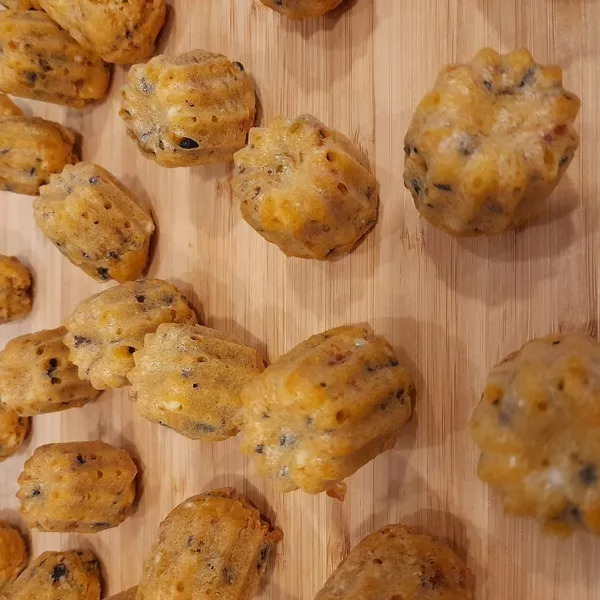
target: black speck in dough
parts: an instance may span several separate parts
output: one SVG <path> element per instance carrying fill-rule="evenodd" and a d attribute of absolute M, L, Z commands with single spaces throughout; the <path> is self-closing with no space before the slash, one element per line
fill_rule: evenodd
<path fill-rule="evenodd" d="M 52 572 L 51 577 L 53 583 L 58 583 L 62 577 L 63 578 L 67 576 L 68 570 L 64 564 L 60 563 L 55 565 Z"/>
<path fill-rule="evenodd" d="M 186 150 L 198 148 L 199 146 L 198 142 L 186 137 L 185 137 L 180 140 L 179 145 L 182 149 L 186 149 Z"/>
<path fill-rule="evenodd" d="M 590 486 L 595 484 L 598 480 L 598 475 L 597 468 L 594 464 L 590 463 L 582 468 L 579 473 L 579 478 L 582 484 L 586 486 Z"/>
<path fill-rule="evenodd" d="M 109 278 L 109 273 L 107 268 L 103 267 L 100 267 L 96 269 L 99 276 L 102 280 L 108 280 Z"/>

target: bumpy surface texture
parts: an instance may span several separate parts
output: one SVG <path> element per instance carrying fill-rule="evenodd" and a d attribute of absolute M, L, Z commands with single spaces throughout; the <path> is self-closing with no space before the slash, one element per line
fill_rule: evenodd
<path fill-rule="evenodd" d="M 368 536 L 358 544 L 338 567 L 314 600 L 473 600 L 472 577 L 461 559 L 449 548 L 424 535 L 413 535 L 403 525 L 389 525 Z"/>
<path fill-rule="evenodd" d="M 140 413 L 149 420 L 165 425 L 190 438 L 211 441 L 223 440 L 238 432 L 234 419 L 241 405 L 240 393 L 243 386 L 263 370 L 263 363 L 256 350 L 241 343 L 234 337 L 210 328 L 197 325 L 162 324 L 155 333 L 146 335 L 143 349 L 133 354 L 136 366 L 127 376 L 132 384 L 132 396 Z"/>
<path fill-rule="evenodd" d="M 157 56 L 145 64 L 133 66 L 129 72 L 128 84 L 121 90 L 122 100 L 121 117 L 126 121 L 128 135 L 135 140 L 143 153 L 165 167 L 195 166 L 213 162 L 231 161 L 233 153 L 245 145 L 247 134 L 255 119 L 255 94 L 252 82 L 239 62 L 232 62 L 225 56 L 200 50 L 194 50 L 178 56 Z"/>
<path fill-rule="evenodd" d="M 6 94 L 0 93 L 0 117 L 13 116 L 22 116 L 23 112 Z"/>
<path fill-rule="evenodd" d="M 495 234 L 526 222 L 542 208 L 544 200 L 553 190 L 571 161 L 580 141 L 573 124 L 579 109 L 579 98 L 563 89 L 561 68 L 537 64 L 525 49 L 502 56 L 490 49 L 483 49 L 467 64 L 448 65 L 440 73 L 434 88 L 418 105 L 405 139 L 405 161 L 404 180 L 420 213 L 436 226 L 456 235 Z"/>
<path fill-rule="evenodd" d="M 344 326 L 313 336 L 290 351 L 249 383 L 242 392 L 241 426 L 243 435 L 241 451 L 253 457 L 259 475 L 274 477 L 281 490 L 285 492 L 300 488 L 312 495 L 326 490 L 332 496 L 343 498 L 344 487 L 341 482 L 380 453 L 394 446 L 398 432 L 411 415 L 414 387 L 406 370 L 400 365 L 390 344 L 365 326 Z"/>
<path fill-rule="evenodd" d="M 130 589 L 112 596 L 107 600 L 136 600 L 137 594 L 137 586 Z"/>
<path fill-rule="evenodd" d="M 0 596 L 6 586 L 13 582 L 25 567 L 28 560 L 28 551 L 24 540 L 21 534 L 16 528 L 5 522 L 0 522 Z"/>
<path fill-rule="evenodd" d="M 10 9 L 27 10 L 35 9 L 39 10 L 41 8 L 38 0 L 1 0 L 0 4 Z"/>
<path fill-rule="evenodd" d="M 581 527 L 600 535 L 600 343 L 582 335 L 553 335 L 530 341 L 490 371 L 482 397 L 472 416 L 471 427 L 473 435 L 482 452 L 478 471 L 481 478 L 500 493 L 507 511 L 515 514 L 534 516 L 552 533 L 565 534 Z"/>
<path fill-rule="evenodd" d="M 127 518 L 136 493 L 135 478 L 138 470 L 127 452 L 100 441 L 50 444 L 37 448 L 32 456 L 25 463 L 24 469 L 19 478 L 19 490 L 17 495 L 21 503 L 20 510 L 31 527 L 45 531 L 93 533 L 117 526 Z"/>
<path fill-rule="evenodd" d="M 15 453 L 23 443 L 30 429 L 30 418 L 20 417 L 15 411 L 4 408 L 0 402 L 0 463 Z"/>
<path fill-rule="evenodd" d="M 100 99 L 105 96 L 110 80 L 110 71 L 108 66 L 94 53 L 81 47 L 67 32 L 62 29 L 43 11 L 21 11 L 8 10 L 0 12 L 0 90 L 11 95 L 82 108 L 91 101 Z"/>
<path fill-rule="evenodd" d="M 280 532 L 272 529 L 248 500 L 233 489 L 221 489 L 190 498 L 174 509 L 160 525 L 157 538 L 145 563 L 142 579 L 138 589 L 137 600 L 164 600 L 174 598 L 181 600 L 217 599 L 222 600 L 249 600 L 254 596 L 274 544 L 282 538 Z"/>
<path fill-rule="evenodd" d="M 79 303 L 65 324 L 68 330 L 64 340 L 71 350 L 70 359 L 79 367 L 79 376 L 90 381 L 96 389 L 116 388 L 130 385 L 127 376 L 134 366 L 133 353 L 143 347 L 145 334 L 154 332 L 163 323 L 196 324 L 196 316 L 187 301 L 173 285 L 159 279 L 144 279 L 115 286 L 97 294 Z"/>
<path fill-rule="evenodd" d="M 291 18 L 298 18 L 317 17 L 325 14 L 340 5 L 343 0 L 260 0 L 263 4 Z"/>
<path fill-rule="evenodd" d="M 131 63 L 144 60 L 152 54 L 156 38 L 164 22 L 166 10 L 165 0 L 82 0 L 40 0 L 43 9 L 47 11 L 51 18 L 68 31 L 72 37 L 84 47 L 96 53 L 109 63 Z"/>
<path fill-rule="evenodd" d="M 99 600 L 101 591 L 99 562 L 91 551 L 65 551 L 63 552 L 45 552 L 35 559 L 31 565 L 21 574 L 11 588 L 10 600 Z"/>
<path fill-rule="evenodd" d="M 31 276 L 29 271 L 17 258 L 0 255 L 0 324 L 8 322 L 19 318 L 29 313 L 31 309 Z"/>
<path fill-rule="evenodd" d="M 28 195 L 36 195 L 41 185 L 47 184 L 52 174 L 60 172 L 66 165 L 77 161 L 75 147 L 75 134 L 57 123 L 34 117 L 6 116 L 0 118 L 0 189 Z"/>
<path fill-rule="evenodd" d="M 151 216 L 139 206 L 129 191 L 105 169 L 91 163 L 81 162 L 73 166 L 67 166 L 61 174 L 52 176 L 49 185 L 40 188 L 40 197 L 34 200 L 34 213 L 37 225 L 71 262 L 99 281 L 114 279 L 119 282 L 134 280 L 140 276 L 147 262 L 150 239 L 155 227 Z"/>
<path fill-rule="evenodd" d="M 318 259 L 334 258 L 349 252 L 376 221 L 378 204 L 376 182 L 369 168 L 367 159 L 353 143 L 337 131 L 329 128 L 310 115 L 303 115 L 292 121 L 277 118 L 266 128 L 251 129 L 247 146 L 235 154 L 235 175 L 232 181 L 232 188 L 236 197 L 240 201 L 243 218 L 266 240 L 275 244 L 288 256 Z"/>
<path fill-rule="evenodd" d="M 3 406 L 13 410 L 21 416 L 30 416 L 84 406 L 99 394 L 88 382 L 79 379 L 76 366 L 69 361 L 69 348 L 62 342 L 67 330 L 63 326 L 53 330 L 46 330 L 18 337 L 8 342 L 5 348 L 0 354 L 0 402 Z"/>

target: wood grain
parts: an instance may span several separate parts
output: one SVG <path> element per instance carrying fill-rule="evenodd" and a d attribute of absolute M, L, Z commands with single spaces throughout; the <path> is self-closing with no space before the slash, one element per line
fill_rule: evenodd
<path fill-rule="evenodd" d="M 171 54 L 198 47 L 222 52 L 244 64 L 257 83 L 262 108 L 260 118 L 309 112 L 349 135 L 369 152 L 380 184 L 381 212 L 379 224 L 353 255 L 330 265 L 287 258 L 257 235 L 242 220 L 230 194 L 230 165 L 168 171 L 144 159 L 128 139 L 118 116 L 118 93 L 126 72 L 117 67 L 110 100 L 81 112 L 29 102 L 32 113 L 58 120 L 83 134 L 83 158 L 102 164 L 153 206 L 160 230 L 150 274 L 178 283 L 204 311 L 207 324 L 240 334 L 272 360 L 308 335 L 338 324 L 367 321 L 392 341 L 411 369 L 419 390 L 417 414 L 393 451 L 379 457 L 351 478 L 345 503 L 299 493 L 279 495 L 268 482 L 260 481 L 237 451 L 237 439 L 211 445 L 191 441 L 144 421 L 135 414 L 125 391 L 104 393 L 93 406 L 35 418 L 33 436 L 23 451 L 0 466 L 0 514 L 18 522 L 15 481 L 25 459 L 40 443 L 99 438 L 132 450 L 143 467 L 143 494 L 135 515 L 117 529 L 93 536 L 32 534 L 33 552 L 77 546 L 93 548 L 103 561 L 109 594 L 135 584 L 160 519 L 183 498 L 215 486 L 234 485 L 244 490 L 283 528 L 286 536 L 259 597 L 265 600 L 310 600 L 349 548 L 374 529 L 397 520 L 447 540 L 464 556 L 476 576 L 479 600 L 596 600 L 600 593 L 600 541 L 582 533 L 567 539 L 546 538 L 533 521 L 505 516 L 497 499 L 474 477 L 477 454 L 466 430 L 467 418 L 479 395 L 488 368 L 531 336 L 572 329 L 598 334 L 598 200 L 600 133 L 600 2 L 596 0 L 348 0 L 330 16 L 305 23 L 288 22 L 254 0 L 175 0 L 161 49 Z M 421 221 L 402 183 L 403 137 L 415 105 L 432 84 L 442 63 L 465 60 L 486 44 L 505 52 L 526 45 L 539 60 L 563 65 L 567 87 L 581 96 L 581 148 L 543 217 L 531 228 L 489 239 L 455 240 Z M 0 199 L 0 252 L 22 257 L 35 272 L 35 309 L 27 320 L 0 328 L 0 346 L 15 335 L 58 325 L 78 301 L 102 287 L 67 262 L 34 227 L 30 198 L 4 193 Z"/>

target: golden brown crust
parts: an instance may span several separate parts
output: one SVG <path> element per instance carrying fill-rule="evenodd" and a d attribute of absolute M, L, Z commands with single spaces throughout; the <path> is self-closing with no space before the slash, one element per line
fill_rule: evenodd
<path fill-rule="evenodd" d="M 342 3 L 343 0 L 260 0 L 263 4 L 290 18 L 299 18 L 316 17 L 321 16 L 332 10 Z"/>
<path fill-rule="evenodd" d="M 0 93 L 0 117 L 13 116 L 22 116 L 23 112 L 6 94 Z"/>
<path fill-rule="evenodd" d="M 17 258 L 0 255 L 0 324 L 14 320 L 26 315 L 30 312 L 32 303 L 31 294 L 31 275 L 29 271 Z"/>
<path fill-rule="evenodd" d="M 231 336 L 210 328 L 196 325 L 161 324 L 155 333 L 146 335 L 143 348 L 134 354 L 136 367 L 127 375 L 132 384 L 132 396 L 140 413 L 149 420 L 165 425 L 190 438 L 211 441 L 224 440 L 238 432 L 234 419 L 241 405 L 240 393 L 243 386 L 264 369 L 262 361 L 255 349 L 243 344 Z"/>
<path fill-rule="evenodd" d="M 17 452 L 26 438 L 30 430 L 31 422 L 31 418 L 21 417 L 14 411 L 6 408 L 0 405 L 0 463 Z"/>
<path fill-rule="evenodd" d="M 0 595 L 6 586 L 12 583 L 26 566 L 29 555 L 27 549 L 26 543 L 18 529 L 5 522 L 0 522 Z"/>
<path fill-rule="evenodd" d="M 28 195 L 37 195 L 40 186 L 48 183 L 51 175 L 60 172 L 67 165 L 78 161 L 75 146 L 75 136 L 71 131 L 57 123 L 34 117 L 14 116 L 10 117 L 0 117 L 0 189 Z"/>
<path fill-rule="evenodd" d="M 449 548 L 437 542 L 428 536 L 411 534 L 404 526 L 397 524 L 387 526 L 369 535 L 357 545 L 337 568 L 317 595 L 315 600 L 385 600 L 389 599 L 414 600 L 473 600 L 472 575 L 458 556 Z"/>
<path fill-rule="evenodd" d="M 222 600 L 250 600 L 256 591 L 273 546 L 281 539 L 281 532 L 275 530 L 265 521 L 247 498 L 229 487 L 189 498 L 173 510 L 160 525 L 157 538 L 145 563 L 143 575 L 138 589 L 137 600 L 158 600 L 175 597 L 179 600 L 191 600 L 197 597 L 197 590 L 202 590 L 205 596 Z"/>
<path fill-rule="evenodd" d="M 414 386 L 406 370 L 400 365 L 390 344 L 366 326 L 344 326 L 313 336 L 290 351 L 252 380 L 242 391 L 241 429 L 243 436 L 241 447 L 243 453 L 252 456 L 259 475 L 274 477 L 280 489 L 285 492 L 300 488 L 311 494 L 327 491 L 334 497 L 343 497 L 342 481 L 379 454 L 393 447 L 399 431 L 412 413 Z"/>
<path fill-rule="evenodd" d="M 153 53 L 155 41 L 164 22 L 166 11 L 166 0 L 112 0 L 100 2 L 96 0 L 40 0 L 43 9 L 81 45 L 99 55 L 106 61 L 111 63 L 128 64 L 146 59 Z"/>
<path fill-rule="evenodd" d="M 105 169 L 91 163 L 80 162 L 73 166 L 67 165 L 61 174 L 53 175 L 49 184 L 40 188 L 40 197 L 34 200 L 34 215 L 38 226 L 70 261 L 96 280 L 104 281 L 112 278 L 121 283 L 139 278 L 147 263 L 150 240 L 155 227 L 152 218 L 136 201 L 129 191 Z"/>
<path fill-rule="evenodd" d="M 526 222 L 539 211 L 567 168 L 579 144 L 579 138 L 573 124 L 579 109 L 579 98 L 563 89 L 561 68 L 536 63 L 528 51 L 522 49 L 502 56 L 487 47 L 480 51 L 470 63 L 449 65 L 442 69 L 433 90 L 425 96 L 417 108 L 406 136 L 404 181 L 420 213 L 436 226 L 456 235 L 495 234 Z"/>
<path fill-rule="evenodd" d="M 100 600 L 100 571 L 99 562 L 92 552 L 71 550 L 62 552 L 45 552 L 36 558 L 28 568 L 20 575 L 11 588 L 10 600 Z"/>
<path fill-rule="evenodd" d="M 24 11 L 6 10 L 0 12 L 0 90 L 11 95 L 82 108 L 90 102 L 105 97 L 110 80 L 110 69 L 97 55 L 81 47 L 67 32 L 62 29 L 43 11 Z"/>
<path fill-rule="evenodd" d="M 232 62 L 225 56 L 200 50 L 193 50 L 178 56 L 156 56 L 147 63 L 133 66 L 129 71 L 128 84 L 121 89 L 122 103 L 120 114 L 126 123 L 128 135 L 136 141 L 143 154 L 165 167 L 195 166 L 215 162 L 231 161 L 234 152 L 242 148 L 255 116 L 255 94 L 252 82 L 239 62 Z"/>
<path fill-rule="evenodd" d="M 576 529 L 586 529 L 600 535 L 600 345 L 597 341 L 579 334 L 549 336 L 529 341 L 517 352 L 512 354 L 490 371 L 482 397 L 471 418 L 471 431 L 482 452 L 478 470 L 478 476 L 500 493 L 506 510 L 511 513 L 536 517 L 550 533 L 565 535 Z"/>
<path fill-rule="evenodd" d="M 37 10 L 41 9 L 39 2 L 39 0 L 1 0 L 0 4 L 10 9 L 23 10 L 30 10 L 34 9 Z"/>
<path fill-rule="evenodd" d="M 93 533 L 117 526 L 127 518 L 136 494 L 135 479 L 138 470 L 127 452 L 100 441 L 50 444 L 37 448 L 31 458 L 27 460 L 19 479 L 19 490 L 17 496 L 21 503 L 20 510 L 30 527 L 45 531 Z"/>
<path fill-rule="evenodd" d="M 70 359 L 79 367 L 79 376 L 88 380 L 97 389 L 115 388 L 130 385 L 127 376 L 134 366 L 133 352 L 143 347 L 145 334 L 154 332 L 160 324 L 172 322 L 187 324 L 196 324 L 196 316 L 183 295 L 170 283 L 157 279 L 141 279 L 134 282 L 128 282 L 105 290 L 79 303 L 65 324 L 69 332 L 65 337 L 65 343 L 70 349 Z"/>
<path fill-rule="evenodd" d="M 329 128 L 310 115 L 302 115 L 291 122 L 280 117 L 272 121 L 268 127 L 254 128 L 250 131 L 248 145 L 234 155 L 235 173 L 232 183 L 232 191 L 240 202 L 243 218 L 266 240 L 275 244 L 288 256 L 323 260 L 335 258 L 351 251 L 376 221 L 378 208 L 377 185 L 364 155 L 351 141 L 335 130 Z"/>
<path fill-rule="evenodd" d="M 69 361 L 69 348 L 62 342 L 67 330 L 63 326 L 53 330 L 46 330 L 18 337 L 8 342 L 5 348 L 0 354 L 0 397 L 4 406 L 15 411 L 19 416 L 30 416 L 84 406 L 99 394 L 88 382 L 79 379 L 76 366 Z"/>

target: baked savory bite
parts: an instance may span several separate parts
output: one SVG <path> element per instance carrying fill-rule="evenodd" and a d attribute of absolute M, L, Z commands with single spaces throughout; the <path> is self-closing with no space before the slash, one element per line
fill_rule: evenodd
<path fill-rule="evenodd" d="M 233 153 L 244 146 L 247 134 L 255 119 L 255 94 L 252 82 L 240 62 L 232 62 L 225 56 L 200 50 L 193 50 L 177 56 L 156 56 L 145 64 L 134 65 L 129 71 L 128 84 L 121 89 L 122 103 L 120 115 L 125 121 L 128 133 L 136 142 L 143 154 L 165 167 L 187 167 L 232 160 Z"/>
<path fill-rule="evenodd" d="M 242 343 L 233 336 L 210 328 L 197 325 L 183 325 L 170 323 L 160 325 L 155 333 L 146 335 L 143 348 L 134 354 L 136 367 L 127 375 L 132 385 L 132 396 L 140 413 L 147 419 L 169 427 L 190 438 L 211 441 L 220 441 L 237 434 L 238 430 L 234 421 L 241 404 L 240 394 L 242 387 L 263 370 L 263 362 L 256 350 Z"/>
<path fill-rule="evenodd" d="M 21 503 L 20 511 L 30 527 L 44 531 L 93 533 L 117 526 L 126 519 L 135 498 L 137 468 L 128 452 L 100 441 L 56 443 L 38 447 L 33 454 L 25 463 L 24 469 L 19 478 L 19 490 L 17 496 Z"/>
<path fill-rule="evenodd" d="M 282 492 L 288 492 L 300 488 L 311 494 L 325 492 L 342 500 L 346 489 L 343 480 L 381 453 L 393 447 L 400 429 L 410 419 L 415 392 L 413 384 L 405 368 L 401 366 L 391 345 L 383 338 L 375 335 L 370 327 L 354 325 L 335 328 L 310 338 L 295 347 L 247 384 L 242 392 L 242 407 L 239 418 L 243 437 L 241 445 L 242 452 L 253 457 L 259 475 L 274 478 Z"/>
<path fill-rule="evenodd" d="M 234 155 L 235 171 L 232 187 L 235 196 L 240 202 L 243 217 L 263 238 L 275 244 L 288 256 L 323 260 L 337 257 L 351 251 L 377 220 L 378 204 L 377 185 L 366 158 L 360 149 L 338 131 L 329 128 L 310 115 L 303 115 L 292 121 L 277 117 L 268 127 L 254 128 L 250 131 L 248 145 Z"/>
<path fill-rule="evenodd" d="M 67 165 L 77 161 L 77 154 L 75 148 L 76 137 L 71 131 L 57 123 L 40 118 L 17 116 L 2 116 L 0 120 L 0 189 L 27 195 L 37 195 L 41 185 L 48 183 L 51 175 L 60 172 Z"/>
<path fill-rule="evenodd" d="M 124 591 L 110 597 L 108 600 L 136 600 L 137 596 L 137 586 L 136 586 Z"/>
<path fill-rule="evenodd" d="M 6 94 L 0 93 L 0 117 L 13 116 L 22 116 L 23 112 Z"/>
<path fill-rule="evenodd" d="M 183 295 L 170 283 L 157 279 L 142 279 L 109 288 L 80 302 L 65 323 L 68 333 L 65 337 L 65 343 L 70 349 L 70 359 L 78 366 L 80 377 L 90 381 L 96 389 L 116 388 L 130 385 L 127 376 L 134 366 L 133 353 L 143 347 L 145 334 L 154 332 L 161 323 L 196 324 L 196 316 Z"/>
<path fill-rule="evenodd" d="M 19 416 L 31 416 L 83 406 L 97 397 L 99 392 L 87 381 L 79 379 L 76 366 L 69 360 L 69 348 L 62 342 L 67 330 L 63 327 L 51 330 L 44 330 L 31 334 L 20 336 L 9 341 L 0 355 L 0 401 L 6 408 L 14 410 Z"/>
<path fill-rule="evenodd" d="M 157 538 L 145 562 L 143 574 L 137 593 L 137 600 L 160 600 L 175 597 L 179 600 L 195 600 L 200 597 L 224 600 L 250 600 L 257 591 L 260 580 L 273 547 L 282 537 L 280 530 L 274 530 L 247 498 L 229 488 L 216 490 L 190 498 L 174 509 L 160 525 Z"/>
<path fill-rule="evenodd" d="M 139 278 L 147 263 L 150 240 L 155 227 L 151 215 L 139 205 L 130 192 L 106 170 L 92 163 L 80 162 L 73 166 L 67 165 L 61 174 L 53 175 L 49 184 L 40 188 L 40 197 L 34 200 L 34 213 L 37 225 L 43 232 L 72 263 L 98 281 L 113 279 L 121 283 Z"/>
<path fill-rule="evenodd" d="M 10 523 L 0 521 L 0 598 L 7 585 L 12 583 L 26 566 L 29 557 L 26 544 L 19 530 L 9 524 Z"/>
<path fill-rule="evenodd" d="M 538 213 L 566 170 L 579 144 L 578 134 L 573 125 L 580 103 L 577 96 L 563 88 L 560 67 L 537 64 L 527 50 L 519 50 L 502 56 L 487 48 L 480 51 L 470 63 L 449 65 L 443 68 L 432 91 L 426 95 L 417 108 L 405 138 L 405 158 L 404 181 L 420 213 L 434 225 L 454 235 L 497 234 L 512 226 L 524 224 Z"/>
<path fill-rule="evenodd" d="M 31 292 L 31 275 L 29 271 L 17 258 L 0 255 L 0 324 L 15 320 L 24 316 L 30 312 L 32 303 Z"/>
<path fill-rule="evenodd" d="M 564 535 L 575 529 L 584 529 L 600 535 L 600 343 L 581 334 L 552 335 L 527 342 L 520 350 L 511 354 L 489 372 L 482 398 L 471 417 L 471 431 L 481 451 L 478 471 L 479 477 L 500 493 L 505 509 L 510 513 L 536 517 L 548 532 Z"/>
<path fill-rule="evenodd" d="M 41 8 L 38 0 L 0 0 L 0 4 L 10 9 L 25 10 L 38 10 Z"/>
<path fill-rule="evenodd" d="M 473 577 L 463 562 L 452 549 L 425 535 L 412 534 L 402 525 L 396 524 L 387 526 L 369 535 L 357 545 L 337 568 L 316 596 L 315 600 L 394 600 L 473 600 Z"/>
<path fill-rule="evenodd" d="M 31 418 L 20 417 L 15 411 L 5 408 L 0 401 L 0 463 L 17 452 L 23 443 L 29 432 Z"/>
<path fill-rule="evenodd" d="M 93 101 L 103 98 L 107 91 L 110 80 L 110 69 L 99 56 L 81 46 L 43 11 L 0 10 L 0 91 L 17 96 L 80 108 Z"/>
<path fill-rule="evenodd" d="M 299 18 L 316 17 L 321 16 L 337 7 L 344 0 L 260 0 L 263 4 L 290 18 Z"/>
<path fill-rule="evenodd" d="M 10 600 L 99 600 L 101 591 L 99 561 L 91 551 L 70 550 L 57 552 L 45 552 L 36 558 L 14 583 L 10 591 Z"/>
<path fill-rule="evenodd" d="M 114 2 L 91 0 L 40 0 L 43 9 L 81 45 L 99 55 L 107 62 L 126 64 L 146 59 L 153 53 L 155 41 L 165 20 L 166 8 L 166 0 L 129 0 Z"/>

